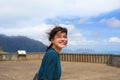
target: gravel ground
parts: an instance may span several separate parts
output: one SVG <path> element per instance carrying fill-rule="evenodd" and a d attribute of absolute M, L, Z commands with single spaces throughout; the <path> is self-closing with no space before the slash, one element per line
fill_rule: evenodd
<path fill-rule="evenodd" d="M 62 62 L 62 67 L 63 71 L 62 75 L 61 80 L 120 80 L 120 68 L 114 67 L 109 66 L 105 64 L 88 63 L 74 62 Z M 0 61 L 0 80 L 32 80 L 33 78 L 33 77 L 39 68 L 41 61 L 39 60 L 34 60 L 32 61 Z"/>

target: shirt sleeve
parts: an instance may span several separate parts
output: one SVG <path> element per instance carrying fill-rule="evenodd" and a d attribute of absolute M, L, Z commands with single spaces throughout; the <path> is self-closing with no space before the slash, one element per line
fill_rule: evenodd
<path fill-rule="evenodd" d="M 54 75 L 53 76 L 54 72 L 56 63 L 56 57 L 54 55 L 50 54 L 51 55 L 47 55 L 44 60 L 44 64 L 43 68 L 44 66 L 43 70 L 44 69 L 42 73 L 41 79 L 38 78 L 38 80 L 52 80 L 52 79 Z"/>

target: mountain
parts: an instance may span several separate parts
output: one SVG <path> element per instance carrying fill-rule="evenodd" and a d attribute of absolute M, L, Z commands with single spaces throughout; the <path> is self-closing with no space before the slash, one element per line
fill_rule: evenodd
<path fill-rule="evenodd" d="M 0 35 L 0 47 L 3 51 L 8 52 L 16 52 L 18 50 L 26 50 L 28 52 L 45 52 L 46 48 L 46 44 L 45 46 L 42 42 L 32 39 L 28 38 L 24 36 L 8 36 L 1 34 Z"/>

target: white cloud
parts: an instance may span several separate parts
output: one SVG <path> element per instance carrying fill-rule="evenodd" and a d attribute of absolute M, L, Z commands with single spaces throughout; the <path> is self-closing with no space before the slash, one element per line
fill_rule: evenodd
<path fill-rule="evenodd" d="M 114 17 L 113 17 L 109 19 L 103 19 L 99 22 L 104 23 L 105 22 L 107 24 L 111 27 L 120 27 L 120 20 Z"/>
<path fill-rule="evenodd" d="M 58 16 L 70 17 L 72 16 L 87 17 L 85 16 L 89 17 L 97 15 L 104 13 L 120 8 L 120 0 L 70 0 L 72 1 L 66 0 L 16 0 L 18 1 L 14 0 L 0 0 L 0 15 L 1 19 L 6 18 L 6 20 L 10 20 L 16 18 L 21 20 L 22 17 L 22 20 L 32 20 L 38 18 L 36 19 L 43 20 L 49 18 L 54 18 Z"/>
<path fill-rule="evenodd" d="M 82 18 L 77 22 L 75 23 L 78 24 L 89 23 L 88 18 Z"/>
<path fill-rule="evenodd" d="M 91 45 L 98 44 L 98 42 L 93 40 L 87 40 L 85 36 L 83 35 L 82 30 L 78 29 L 73 25 L 69 25 L 59 24 L 62 26 L 66 27 L 68 30 L 68 42 L 69 40 L 68 45 L 71 46 L 76 46 L 87 45 Z"/>
<path fill-rule="evenodd" d="M 114 17 L 108 20 L 108 25 L 112 27 L 120 27 L 120 20 L 119 20 Z"/>
<path fill-rule="evenodd" d="M 114 43 L 120 43 L 120 38 L 116 37 L 111 37 L 109 40 L 109 42 Z"/>
<path fill-rule="evenodd" d="M 47 33 L 48 32 L 54 27 L 53 25 L 41 24 L 40 25 L 34 26 L 22 27 L 8 28 L 4 29 L 6 28 L 0 28 L 1 32 L 0 30 L 0 34 L 5 34 L 11 36 L 16 36 L 20 35 L 23 36 L 27 36 L 27 37 L 35 39 L 41 41 L 45 44 L 48 45 L 49 43 Z M 96 42 L 94 41 L 86 40 L 85 35 L 84 37 L 81 31 L 82 30 L 77 29 L 75 26 L 71 25 L 59 24 L 59 25 L 67 28 L 68 30 L 68 42 L 69 40 L 68 45 L 75 45 L 77 46 L 82 45 L 86 45 L 93 44 Z"/>
<path fill-rule="evenodd" d="M 38 40 L 43 41 L 41 42 L 46 42 L 47 34 L 46 36 L 47 28 L 48 30 L 51 26 L 52 25 L 41 24 L 40 25 L 34 26 L 21 27 L 9 28 L 4 29 L 6 28 L 0 28 L 1 32 L 0 30 L 0 34 L 5 34 L 11 36 L 19 36 L 17 35 L 25 36 Z"/>
<path fill-rule="evenodd" d="M 66 0 L 62 6 L 63 6 L 66 11 L 65 13 L 67 13 L 67 15 L 70 15 L 83 16 L 81 17 L 85 16 L 89 16 L 87 17 L 92 16 L 99 15 L 99 14 L 108 12 L 112 10 L 120 8 L 120 1 L 118 0 L 96 0 L 98 1 L 94 0 L 70 0 L 72 1 Z"/>
<path fill-rule="evenodd" d="M 46 44 L 49 44 L 49 40 L 48 42 L 46 33 L 52 25 L 46 24 L 45 21 L 47 19 L 53 19 L 53 21 L 57 21 L 57 19 L 59 23 L 59 18 L 63 17 L 67 19 L 74 17 L 80 17 L 80 20 L 79 20 L 75 22 L 73 21 L 73 24 L 78 24 L 85 23 L 89 24 L 92 23 L 88 21 L 89 17 L 97 16 L 101 14 L 107 13 L 117 9 L 120 9 L 120 0 L 0 0 L 0 34 L 13 35 L 15 36 L 20 35 L 29 37 L 35 39 L 39 40 Z M 87 45 L 92 44 L 90 45 L 99 44 L 97 41 L 91 40 L 87 40 L 87 39 L 83 34 L 83 32 L 75 27 L 74 25 L 66 25 L 61 23 L 60 25 L 63 26 L 67 27 L 69 32 L 68 36 L 69 40 L 69 44 L 67 45 L 77 45 L 75 46 L 83 45 Z M 119 20 L 116 18 L 112 18 L 110 19 L 104 19 L 103 22 L 105 22 L 112 27 L 120 27 L 120 20 Z M 70 22 L 65 21 L 67 22 L 64 23 L 68 23 L 70 24 L 72 21 Z M 109 42 L 110 41 L 112 40 L 113 42 L 115 41 L 110 38 Z M 96 34 L 96 36 L 100 36 L 98 35 Z M 106 40 L 105 42 L 107 42 Z"/>

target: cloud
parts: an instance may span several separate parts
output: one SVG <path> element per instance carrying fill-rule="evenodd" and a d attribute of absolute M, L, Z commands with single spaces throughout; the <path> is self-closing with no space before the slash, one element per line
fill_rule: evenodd
<path fill-rule="evenodd" d="M 39 40 L 45 43 L 45 44 L 49 44 L 47 38 L 46 31 L 52 26 L 51 24 L 47 24 L 46 21 L 48 19 L 53 19 L 53 22 L 55 22 L 57 19 L 59 23 L 59 18 L 64 17 L 62 18 L 69 19 L 76 17 L 80 20 L 75 21 L 73 21 L 73 25 L 69 25 L 72 21 L 66 20 L 66 22 L 64 22 L 69 24 L 65 24 L 64 23 L 61 19 L 61 21 L 60 25 L 64 26 L 68 28 L 69 32 L 68 37 L 69 35 L 69 44 L 67 45 L 79 45 L 86 44 L 84 45 L 93 44 L 97 44 L 97 42 L 93 40 L 87 40 L 86 36 L 83 35 L 83 32 L 75 27 L 74 24 L 90 24 L 89 17 L 91 17 L 103 14 L 120 8 L 120 0 L 0 0 L 0 34 L 12 35 L 16 36 L 17 35 L 21 35 L 29 37 L 35 39 Z M 118 19 L 116 18 L 114 18 L 110 20 L 105 20 L 106 23 L 112 26 L 118 27 L 120 23 Z M 55 21 L 54 20 L 55 18 Z"/>
<path fill-rule="evenodd" d="M 118 18 L 112 17 L 114 18 L 109 19 L 107 22 L 109 26 L 114 27 L 120 27 L 120 20 L 116 19 Z"/>
<path fill-rule="evenodd" d="M 80 19 L 74 22 L 73 24 L 90 24 L 91 22 L 90 23 L 88 18 L 80 18 Z"/>
<path fill-rule="evenodd" d="M 68 46 L 75 46 L 88 45 L 93 45 L 98 44 L 98 42 L 93 40 L 90 40 L 86 39 L 86 36 L 84 36 L 82 30 L 81 29 L 77 29 L 74 25 L 70 25 L 60 24 L 62 26 L 66 27 L 68 30 Z"/>
<path fill-rule="evenodd" d="M 81 31 L 79 30 L 73 25 L 59 24 L 59 25 L 67 28 L 68 30 L 68 45 L 80 45 L 82 41 L 83 42 L 87 40 L 85 38 L 82 33 L 83 32 L 79 32 Z"/>
<path fill-rule="evenodd" d="M 105 23 L 111 27 L 120 27 L 120 20 L 114 17 L 113 17 L 109 19 L 103 19 L 99 22 L 104 23 Z"/>
<path fill-rule="evenodd" d="M 109 40 L 110 43 L 120 43 L 120 38 L 116 37 L 111 37 Z"/>
<path fill-rule="evenodd" d="M 5 34 L 11 36 L 19 36 L 17 35 L 23 36 L 27 36 L 27 37 L 35 39 L 43 42 L 44 44 L 49 45 L 50 41 L 49 43 L 48 38 L 47 32 L 49 32 L 54 26 L 55 25 L 43 24 L 45 23 L 34 26 L 21 27 L 9 28 L 4 29 L 6 28 L 0 28 L 1 32 L 0 30 L 0 34 Z M 68 30 L 68 44 L 69 46 L 76 45 L 76 46 L 83 45 L 95 44 L 95 42 L 91 40 L 87 40 L 85 36 L 83 36 L 83 32 L 82 34 L 81 30 L 77 29 L 74 25 L 70 25 L 60 24 L 59 25 L 67 28 Z"/>
<path fill-rule="evenodd" d="M 40 25 L 32 26 L 22 27 L 8 28 L 4 29 L 6 28 L 0 28 L 1 32 L 0 30 L 0 34 L 5 34 L 11 36 L 19 36 L 17 35 L 24 36 L 25 36 L 38 40 L 45 42 L 44 41 L 47 36 L 46 34 L 48 28 L 49 29 L 51 25 L 41 24 Z"/>
<path fill-rule="evenodd" d="M 0 0 L 0 26 L 2 23 L 2 26 L 6 26 L 6 24 L 16 24 L 17 26 L 23 24 L 20 22 L 27 22 L 25 23 L 30 24 L 31 21 L 34 25 L 34 23 L 38 23 L 45 20 L 46 19 L 51 18 L 55 18 L 60 16 L 61 17 L 67 17 L 67 18 L 75 16 L 80 17 L 89 17 L 99 15 L 116 9 L 120 8 L 120 1 L 118 0 L 70 0 L 72 1 L 66 0 L 16 0 Z"/>

